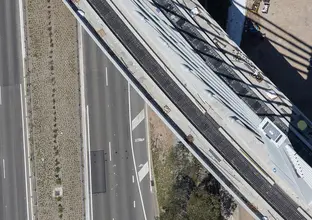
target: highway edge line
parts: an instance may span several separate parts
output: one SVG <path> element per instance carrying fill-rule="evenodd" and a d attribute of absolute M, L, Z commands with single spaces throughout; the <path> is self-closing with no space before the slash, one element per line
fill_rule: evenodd
<path fill-rule="evenodd" d="M 81 122 L 82 142 L 83 154 L 82 158 L 83 170 L 84 195 L 85 201 L 84 207 L 85 215 L 86 220 L 93 220 L 93 208 L 91 199 L 92 200 L 92 195 L 90 192 L 91 177 L 91 173 L 89 173 L 90 165 L 90 151 L 88 154 L 89 144 L 89 138 L 90 140 L 88 129 L 89 131 L 89 119 L 88 106 L 86 105 L 85 94 L 85 76 L 83 60 L 83 43 L 82 30 L 82 26 L 77 22 L 78 46 L 78 54 L 80 82 L 80 86 L 81 118 Z"/>
<path fill-rule="evenodd" d="M 154 214 L 159 217 L 159 206 L 157 194 L 157 187 L 155 179 L 154 169 L 153 166 L 152 153 L 150 139 L 150 130 L 148 114 L 148 105 L 145 101 L 144 103 L 145 113 L 145 124 L 147 149 L 149 163 L 150 181 L 149 186 L 150 184 L 150 190 L 153 195 L 153 200 L 154 198 L 155 205 L 154 210 L 155 208 L 155 212 Z M 152 180 L 154 184 L 152 185 Z"/>
<path fill-rule="evenodd" d="M 21 106 L 22 120 L 22 130 L 23 140 L 24 162 L 25 169 L 26 201 L 26 206 L 27 220 L 34 220 L 33 201 L 32 182 L 31 177 L 32 179 L 31 170 L 30 151 L 29 138 L 30 138 L 28 126 L 29 124 L 29 120 L 27 102 L 27 85 L 26 78 L 27 80 L 26 71 L 26 48 L 25 25 L 24 1 L 25 0 L 19 0 L 18 3 L 19 12 L 20 28 L 21 51 L 22 55 L 22 71 L 23 75 L 22 79 L 23 81 L 20 85 Z M 24 134 L 26 129 L 26 135 Z M 26 172 L 28 167 L 28 173 Z M 27 185 L 29 180 L 29 186 Z M 28 204 L 30 199 L 30 205 Z M 30 198 L 29 196 L 30 193 Z"/>
<path fill-rule="evenodd" d="M 156 114 L 165 124 L 173 133 L 188 149 L 203 165 L 206 162 L 201 158 L 199 157 L 191 146 L 186 142 L 184 138 L 181 134 L 177 132 L 173 126 L 157 107 L 155 107 L 149 99 L 145 97 L 145 96 L 143 92 L 129 77 L 125 71 L 120 67 L 119 66 L 116 60 L 105 48 L 102 44 L 101 42 L 105 42 L 103 38 L 101 38 L 101 41 L 95 37 L 92 33 L 91 31 L 84 23 L 75 12 L 71 6 L 69 5 L 68 0 L 62 0 L 64 3 L 73 14 L 78 21 L 99 47 L 117 69 L 125 78 L 128 82 L 143 99 Z M 220 183 L 226 190 L 230 192 L 230 193 L 244 208 L 248 210 L 248 208 L 240 197 L 236 195 L 216 173 L 216 172 L 206 165 L 203 166 L 220 182 Z M 121 62 L 125 65 L 126 67 L 126 65 L 122 59 Z M 168 117 L 170 117 L 169 114 Z M 252 216 L 255 217 L 255 215 Z"/>
<path fill-rule="evenodd" d="M 142 208 L 144 217 L 145 220 L 147 220 L 147 218 L 144 204 L 139 180 L 138 175 L 135 158 L 134 153 L 133 141 L 132 130 L 131 110 L 131 103 L 130 92 L 131 86 L 129 82 L 127 83 L 128 85 L 128 105 L 129 123 L 130 141 L 131 148 L 133 160 L 134 167 L 136 180 L 137 180 L 138 189 L 140 198 L 142 204 Z"/>

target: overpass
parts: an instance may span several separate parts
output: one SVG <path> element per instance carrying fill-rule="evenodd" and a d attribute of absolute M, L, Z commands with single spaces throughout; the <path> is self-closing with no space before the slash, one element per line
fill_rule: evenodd
<path fill-rule="evenodd" d="M 307 130 L 303 131 L 291 125 L 299 121 L 305 121 L 309 131 L 310 123 L 274 86 L 250 60 L 245 61 L 244 66 L 235 63 L 235 58 L 231 61 L 226 55 L 228 48 L 233 48 L 240 53 L 240 58 L 244 56 L 243 52 L 227 38 L 218 25 L 212 21 L 210 25 L 220 34 L 211 42 L 210 33 L 203 33 L 199 22 L 184 13 L 189 11 L 187 5 L 177 1 L 156 0 L 152 1 L 130 1 L 126 4 L 129 11 L 135 11 L 140 17 L 133 17 L 121 8 L 116 1 L 95 0 L 81 1 L 64 1 L 102 49 L 112 60 L 126 78 L 197 158 L 232 194 L 240 203 L 251 211 L 255 217 L 260 218 L 268 216 L 278 219 L 305 219 L 310 218 L 304 210 L 308 208 L 309 198 L 296 198 L 297 195 L 288 192 L 298 185 L 292 186 L 293 182 L 297 181 L 296 176 L 291 183 L 284 183 L 283 176 L 274 176 L 267 167 L 262 167 L 261 161 L 253 155 L 252 150 L 243 145 L 253 144 L 259 146 L 267 146 L 269 154 L 274 149 L 275 159 L 270 159 L 278 164 L 278 158 L 283 156 L 283 152 L 276 151 L 285 148 L 291 162 L 295 158 L 299 164 L 290 175 L 298 172 L 301 186 L 309 186 L 309 177 L 305 178 L 310 167 L 298 155 L 310 155 L 309 143 L 306 138 Z M 282 102 L 287 104 L 295 114 L 291 117 L 281 117 L 280 108 L 275 102 L 266 103 L 263 95 L 283 97 Z M 173 57 L 166 56 L 154 47 L 151 42 L 157 40 L 159 45 L 163 40 L 163 46 L 168 48 L 166 52 L 177 54 L 186 62 L 182 65 Z M 153 22 L 154 26 L 146 31 L 152 33 L 161 33 L 161 40 L 140 31 L 136 25 L 137 19 L 144 23 Z M 239 135 L 245 134 L 244 139 L 251 140 L 246 144 Z M 264 80 L 268 88 L 261 88 Z M 240 72 L 234 71 L 235 67 L 239 67 Z M 185 48 L 173 46 L 183 44 Z M 257 209 L 253 208 L 256 204 L 260 204 Z M 168 30 L 162 30 L 167 24 Z M 274 169 L 282 169 L 280 165 Z M 233 56 L 233 51 L 227 56 Z M 242 77 L 245 72 L 248 76 Z M 201 8 L 202 14 L 206 13 Z M 303 201 L 308 201 L 306 206 Z M 183 66 L 179 69 L 175 66 Z M 288 109 L 283 108 L 287 113 Z"/>

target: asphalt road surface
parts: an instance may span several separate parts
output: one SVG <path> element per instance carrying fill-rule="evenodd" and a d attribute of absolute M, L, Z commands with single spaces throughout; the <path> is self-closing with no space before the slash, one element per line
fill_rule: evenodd
<path fill-rule="evenodd" d="M 146 120 L 145 103 L 139 96 L 128 84 L 128 83 L 88 35 L 83 30 L 83 48 L 84 70 L 86 81 L 86 102 L 88 107 L 89 117 L 90 139 L 91 176 L 93 215 L 94 220 L 106 219 L 115 220 L 135 220 L 154 219 L 155 213 L 155 198 L 150 186 L 150 177 L 146 137 Z"/>
<path fill-rule="evenodd" d="M 25 180 L 25 172 L 23 151 L 21 101 L 20 86 L 22 75 L 22 69 L 21 46 L 18 4 L 18 0 L 4 0 L 0 2 L 0 220 L 23 220 L 27 219 L 26 207 Z"/>

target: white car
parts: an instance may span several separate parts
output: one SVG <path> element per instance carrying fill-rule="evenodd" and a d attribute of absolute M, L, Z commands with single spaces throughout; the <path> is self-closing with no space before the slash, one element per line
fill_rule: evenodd
<path fill-rule="evenodd" d="M 77 11 L 80 16 L 85 17 L 85 12 L 83 10 L 79 9 Z"/>
<path fill-rule="evenodd" d="M 195 7 L 191 10 L 190 15 L 191 13 L 191 17 L 194 17 L 200 13 L 199 9 L 196 7 Z"/>
<path fill-rule="evenodd" d="M 270 4 L 265 3 L 262 9 L 262 13 L 268 13 Z"/>

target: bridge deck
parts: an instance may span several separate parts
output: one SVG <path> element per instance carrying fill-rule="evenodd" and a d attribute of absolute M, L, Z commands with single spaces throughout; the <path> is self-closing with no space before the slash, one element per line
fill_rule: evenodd
<path fill-rule="evenodd" d="M 219 131 L 218 128 L 220 127 L 211 116 L 202 113 L 175 83 L 152 56 L 123 22 L 116 13 L 105 0 L 87 0 L 90 4 L 106 24 L 128 50 L 141 66 L 162 90 L 188 119 L 202 134 L 211 144 L 256 191 L 285 219 L 300 220 L 305 218 L 297 210 L 298 206 L 276 185 L 272 185 L 261 175 Z"/>

